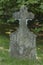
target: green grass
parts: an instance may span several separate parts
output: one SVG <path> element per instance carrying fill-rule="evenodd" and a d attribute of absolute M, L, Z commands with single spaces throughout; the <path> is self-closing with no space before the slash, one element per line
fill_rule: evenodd
<path fill-rule="evenodd" d="M 4 35 L 0 35 L 0 48 L 1 46 L 0 51 L 0 65 L 43 65 L 43 43 L 42 45 L 43 41 L 39 41 L 38 39 L 37 44 L 38 42 L 37 47 L 37 49 L 38 59 L 33 61 L 34 60 L 30 60 L 26 59 L 25 60 L 19 59 L 19 60 L 16 58 L 11 58 L 9 54 L 8 47 L 9 49 L 9 38 Z"/>
<path fill-rule="evenodd" d="M 10 47 L 9 46 L 9 37 L 8 37 L 4 35 L 0 35 L 0 46 L 6 48 Z"/>

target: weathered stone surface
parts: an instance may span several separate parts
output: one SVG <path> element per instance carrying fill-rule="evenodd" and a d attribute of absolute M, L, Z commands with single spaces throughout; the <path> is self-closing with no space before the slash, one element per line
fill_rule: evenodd
<path fill-rule="evenodd" d="M 34 18 L 34 16 L 32 17 L 29 15 L 29 13 L 27 12 L 27 8 L 25 6 L 21 7 L 21 9 L 20 9 L 20 13 L 16 15 L 16 12 L 15 15 L 13 17 L 14 17 L 19 20 L 19 29 L 15 33 L 13 32 L 13 33 L 11 33 L 11 35 L 10 35 L 10 54 L 11 54 L 11 56 L 13 56 L 13 57 L 29 58 L 29 59 L 35 59 L 36 58 L 36 35 L 35 34 L 33 34 L 33 32 L 32 32 L 27 27 L 26 21 L 28 16 L 30 16 L 29 18 L 32 19 Z M 20 18 L 19 17 L 15 17 L 18 15 L 20 16 Z M 27 15 L 26 14 L 27 14 Z M 32 15 L 33 15 L 33 14 Z M 16 16 L 15 16 L 16 15 Z"/>

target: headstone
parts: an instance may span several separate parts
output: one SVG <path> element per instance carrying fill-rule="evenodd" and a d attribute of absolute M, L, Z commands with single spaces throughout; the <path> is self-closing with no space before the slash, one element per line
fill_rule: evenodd
<path fill-rule="evenodd" d="M 27 9 L 27 7 L 23 5 L 20 9 L 20 11 L 19 12 L 15 12 L 13 15 L 14 18 L 18 20 L 19 20 L 19 27 L 17 31 L 10 34 L 10 52 L 11 56 L 15 57 L 24 58 L 35 59 L 36 57 L 36 53 L 37 55 L 36 50 L 36 35 L 27 28 L 27 26 L 26 21 L 30 19 L 33 19 L 34 18 L 34 14 L 32 12 L 28 12 Z"/>

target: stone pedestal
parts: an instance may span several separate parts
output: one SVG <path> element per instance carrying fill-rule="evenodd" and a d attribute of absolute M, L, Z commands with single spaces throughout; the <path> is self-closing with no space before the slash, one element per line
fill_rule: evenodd
<path fill-rule="evenodd" d="M 36 59 L 36 35 L 29 31 L 28 32 L 26 31 L 25 34 L 22 34 L 21 29 L 17 31 L 16 33 L 13 32 L 13 33 L 11 33 L 11 35 L 10 35 L 10 54 L 12 57 L 19 57 L 19 58 L 29 58 L 29 59 Z M 26 33 L 27 32 L 27 33 Z"/>

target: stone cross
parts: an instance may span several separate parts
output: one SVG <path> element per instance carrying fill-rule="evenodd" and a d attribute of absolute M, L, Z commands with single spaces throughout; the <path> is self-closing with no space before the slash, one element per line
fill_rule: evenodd
<path fill-rule="evenodd" d="M 11 33 L 10 38 L 10 52 L 12 56 L 23 58 L 35 59 L 36 57 L 36 35 L 27 28 L 27 26 L 26 21 L 29 20 L 33 19 L 34 18 L 34 14 L 32 12 L 28 12 L 27 9 L 28 8 L 23 5 L 20 9 L 20 11 L 19 12 L 15 12 L 13 15 L 14 18 L 18 20 L 19 20 L 19 27 L 17 31 L 13 33 Z"/>
<path fill-rule="evenodd" d="M 34 18 L 34 14 L 32 12 L 28 12 L 27 9 L 27 7 L 23 5 L 22 5 L 19 12 L 17 12 L 13 13 L 13 17 L 18 20 L 22 19 L 23 21 L 23 19 L 28 20 L 26 19 L 31 20 Z"/>

